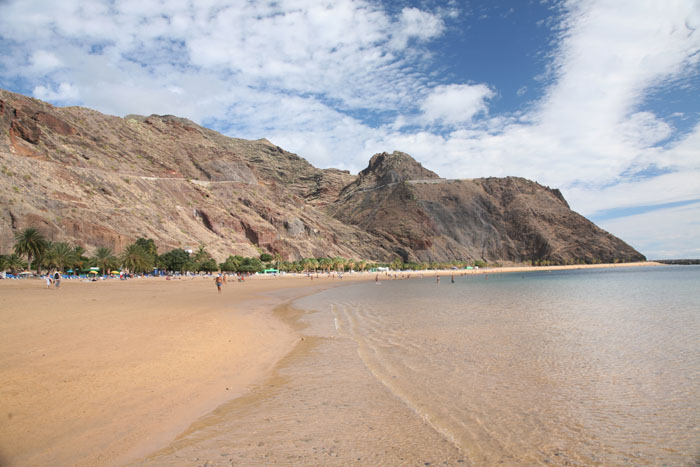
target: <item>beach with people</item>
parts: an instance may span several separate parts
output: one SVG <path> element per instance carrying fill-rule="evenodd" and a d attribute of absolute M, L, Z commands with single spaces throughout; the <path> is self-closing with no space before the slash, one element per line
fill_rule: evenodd
<path fill-rule="evenodd" d="M 6 421 L 0 427 L 0 465 L 167 465 L 196 462 L 201 454 L 260 466 L 270 461 L 287 462 L 280 448 L 300 462 L 365 463 L 350 452 L 378 453 L 377 462 L 412 462 L 430 457 L 459 462 L 469 458 L 462 447 L 469 439 L 449 440 L 450 431 L 412 405 L 411 395 L 403 392 L 400 372 L 388 378 L 382 362 L 356 357 L 367 351 L 364 341 L 355 339 L 359 324 L 346 298 L 334 300 L 335 294 L 366 282 L 380 295 L 391 290 L 385 282 L 414 284 L 438 290 L 456 290 L 469 282 L 498 286 L 500 280 L 479 281 L 481 274 L 514 278 L 513 272 L 532 273 L 612 270 L 656 263 L 543 267 L 511 267 L 462 270 L 346 273 L 342 280 L 335 274 L 252 275 L 245 282 L 214 280 L 215 276 L 139 277 L 127 280 L 64 280 L 60 288 L 46 287 L 41 279 L 0 280 L 3 305 L 0 315 L 0 377 L 3 381 L 0 408 Z M 307 406 L 315 401 L 337 407 L 357 404 L 356 416 L 372 406 L 365 421 L 381 437 L 373 439 L 353 431 L 353 445 L 343 445 L 342 420 L 331 420 Z M 297 419 L 311 430 L 306 442 L 323 444 L 324 430 L 338 438 L 337 442 L 313 448 L 314 457 L 294 438 L 282 439 L 276 451 L 264 443 L 278 435 L 267 433 L 278 422 L 287 427 Z M 346 396 L 337 385 L 324 389 L 321 371 L 329 372 L 328 382 L 352 376 L 353 384 L 367 384 Z M 400 436 L 402 445 L 382 458 L 377 440 Z M 236 422 L 244 423 L 251 434 L 239 434 L 238 457 L 229 453 Z M 304 361 L 302 387 L 294 390 L 294 367 Z M 300 305 L 318 295 L 325 297 L 324 310 Z M 205 438 L 218 440 L 212 448 L 196 444 Z M 400 308 L 410 305 L 395 297 L 393 306 Z M 279 399 L 283 387 L 296 396 Z M 435 274 L 452 279 L 436 285 Z M 420 326 L 422 336 L 432 336 L 430 328 Z M 198 435 L 218 428 L 217 434 Z M 310 360 L 313 352 L 325 352 Z"/>
<path fill-rule="evenodd" d="M 218 294 L 210 276 L 143 277 L 126 280 L 110 279 L 96 281 L 64 280 L 60 288 L 47 287 L 42 279 L 0 280 L 0 293 L 3 303 L 0 314 L 0 377 L 3 381 L 0 406 L 5 422 L 0 425 L 0 465 L 121 465 L 166 444 L 199 417 L 215 409 L 219 404 L 245 393 L 254 384 L 261 384 L 278 361 L 293 349 L 299 338 L 292 327 L 275 316 L 273 309 L 283 302 L 342 283 L 337 278 L 321 275 L 311 282 L 305 275 L 259 276 L 240 282 L 229 279 Z"/>

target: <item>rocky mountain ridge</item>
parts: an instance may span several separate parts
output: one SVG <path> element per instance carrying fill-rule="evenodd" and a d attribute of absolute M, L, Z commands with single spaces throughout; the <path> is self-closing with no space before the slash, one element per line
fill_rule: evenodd
<path fill-rule="evenodd" d="M 315 168 L 304 159 L 265 140 L 251 141 L 227 137 L 177 116 L 128 116 L 121 118 L 78 107 L 59 107 L 0 89 L 0 247 L 5 254 L 11 245 L 14 233 L 27 226 L 39 227 L 52 240 L 69 241 L 89 249 L 104 245 L 118 251 L 138 237 L 154 238 L 160 250 L 204 245 L 219 261 L 232 253 L 250 256 L 265 252 L 278 253 L 286 259 L 331 256 L 386 261 L 399 257 L 406 261 L 442 261 L 476 259 L 491 261 L 637 261 L 644 257 L 633 249 L 572 211 L 560 192 L 521 178 L 448 180 L 423 167 L 407 154 L 398 152 L 373 155 L 367 168 L 356 175 L 340 170 Z"/>

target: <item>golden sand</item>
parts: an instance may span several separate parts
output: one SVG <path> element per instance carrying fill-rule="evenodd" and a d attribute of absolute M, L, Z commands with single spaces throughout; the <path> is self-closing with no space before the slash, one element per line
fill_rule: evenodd
<path fill-rule="evenodd" d="M 375 274 L 352 274 L 341 280 L 322 275 L 314 280 L 301 276 L 259 277 L 240 283 L 228 281 L 219 295 L 212 278 L 106 280 L 97 282 L 63 281 L 59 289 L 46 289 L 41 280 L 0 281 L 0 418 L 0 465 L 122 465 L 162 448 L 199 418 L 223 403 L 244 394 L 270 376 L 277 362 L 290 352 L 300 340 L 292 325 L 272 313 L 274 307 L 305 295 L 358 280 L 373 280 Z M 581 266 L 540 268 L 506 268 L 468 272 L 473 273 L 573 268 Z M 454 271 L 441 271 L 443 276 Z"/>
<path fill-rule="evenodd" d="M 341 282 L 331 279 L 311 281 L 300 277 L 281 280 L 258 278 L 241 283 L 228 281 L 219 295 L 212 278 L 112 280 L 89 283 L 63 280 L 60 289 L 46 289 L 42 280 L 0 281 L 0 417 L 0 465 L 119 465 L 157 449 L 187 428 L 193 420 L 246 391 L 253 384 L 262 380 L 299 339 L 291 327 L 272 315 L 274 304 L 312 292 Z M 290 290 L 275 297 L 263 297 L 264 292 L 282 288 Z"/>

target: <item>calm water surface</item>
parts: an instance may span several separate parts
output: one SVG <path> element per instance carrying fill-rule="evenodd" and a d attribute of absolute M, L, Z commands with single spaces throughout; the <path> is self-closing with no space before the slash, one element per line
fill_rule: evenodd
<path fill-rule="evenodd" d="M 332 312 L 338 333 L 356 342 L 359 355 L 372 374 L 415 413 L 478 464 L 512 463 L 694 464 L 700 457 L 700 267 L 662 267 L 567 271 L 457 277 L 454 284 L 444 277 L 439 285 L 433 278 L 366 284 L 325 292 L 297 304 Z"/>
<path fill-rule="evenodd" d="M 293 306 L 313 311 L 304 316 L 307 349 L 280 365 L 279 379 L 248 397 L 234 401 L 191 430 L 168 451 L 149 460 L 148 465 L 168 464 L 172 461 L 214 459 L 246 464 L 291 463 L 318 465 L 497 465 L 696 465 L 700 460 L 700 267 L 681 266 L 499 274 L 446 277 L 439 284 L 427 273 L 423 279 L 385 280 L 333 289 L 296 301 Z"/>

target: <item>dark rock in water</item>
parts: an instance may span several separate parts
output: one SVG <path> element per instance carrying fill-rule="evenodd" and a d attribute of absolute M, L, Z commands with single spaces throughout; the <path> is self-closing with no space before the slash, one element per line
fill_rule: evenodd
<path fill-rule="evenodd" d="M 118 252 L 139 237 L 154 238 L 161 253 L 172 248 L 205 246 L 219 262 L 232 254 L 257 257 L 261 250 L 292 260 L 308 257 L 336 256 L 369 260 L 438 261 L 464 260 L 553 262 L 551 263 L 637 261 L 645 258 L 629 246 L 571 210 L 559 191 L 516 177 L 463 180 L 445 180 L 402 152 L 376 154 L 356 177 L 344 170 L 315 168 L 305 160 L 265 140 L 249 141 L 225 136 L 184 119 L 168 115 L 114 117 L 80 107 L 57 108 L 45 102 L 0 90 L 0 157 L 3 171 L 0 177 L 0 254 L 11 251 L 14 233 L 28 226 L 37 227 L 52 240 L 68 241 L 89 249 L 104 245 Z"/>
<path fill-rule="evenodd" d="M 670 260 L 655 260 L 655 261 L 663 264 L 676 265 L 696 265 L 700 264 L 700 259 L 674 259 Z"/>

